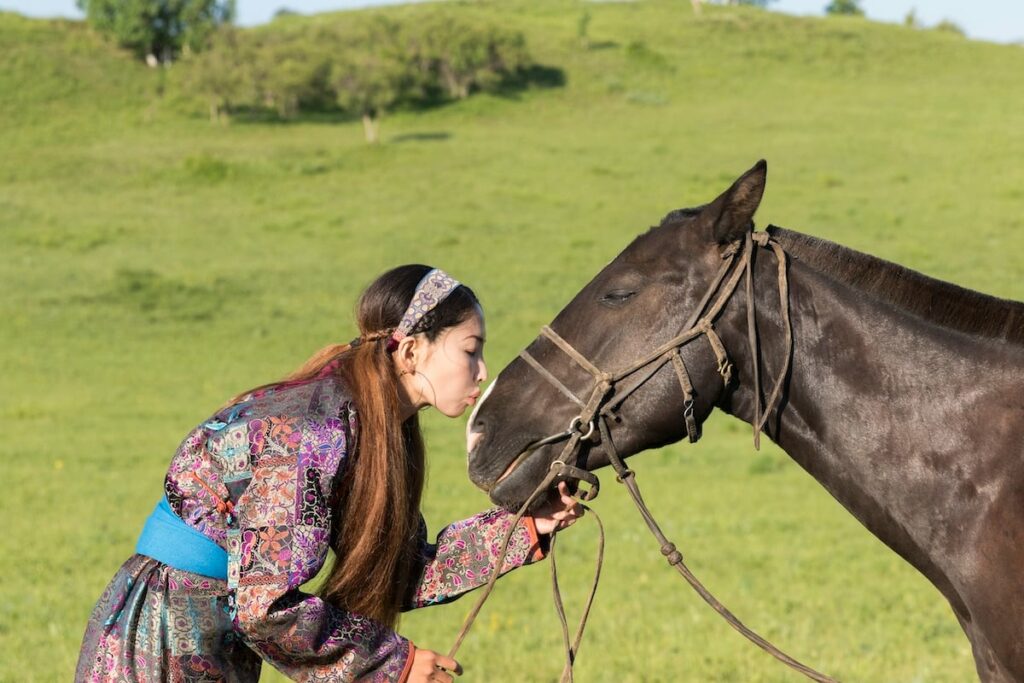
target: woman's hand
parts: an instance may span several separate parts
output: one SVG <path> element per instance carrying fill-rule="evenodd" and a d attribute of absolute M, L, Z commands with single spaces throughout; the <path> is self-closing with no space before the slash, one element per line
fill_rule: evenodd
<path fill-rule="evenodd" d="M 407 679 L 409 683 L 452 683 L 454 675 L 462 675 L 462 667 L 457 661 L 433 651 L 417 648 L 414 653 L 412 666 Z"/>
<path fill-rule="evenodd" d="M 571 525 L 584 514 L 584 508 L 578 501 L 569 494 L 567 485 L 565 481 L 558 483 L 557 492 L 557 497 L 552 497 L 539 508 L 533 516 L 535 527 L 539 534 L 549 534 L 555 531 L 563 529 Z"/>

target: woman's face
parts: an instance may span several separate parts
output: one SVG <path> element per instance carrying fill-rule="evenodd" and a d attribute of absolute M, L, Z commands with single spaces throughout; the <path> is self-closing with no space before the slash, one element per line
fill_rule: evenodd
<path fill-rule="evenodd" d="M 446 416 L 457 417 L 463 414 L 467 408 L 473 406 L 481 393 L 479 386 L 488 377 L 483 355 L 485 332 L 482 312 L 478 307 L 475 313 L 458 325 L 444 329 L 433 342 L 429 342 L 423 336 L 416 353 L 415 374 L 406 377 L 412 380 L 409 394 L 419 406 L 432 405 Z"/>

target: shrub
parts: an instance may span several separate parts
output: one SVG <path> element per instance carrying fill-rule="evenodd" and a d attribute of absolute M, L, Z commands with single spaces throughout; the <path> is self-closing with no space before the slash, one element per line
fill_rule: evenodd
<path fill-rule="evenodd" d="M 233 106 L 244 101 L 246 97 L 245 64 L 237 30 L 230 27 L 223 27 L 212 36 L 207 49 L 199 53 L 193 53 L 186 58 L 183 64 L 186 84 L 188 88 L 205 99 L 209 107 L 210 118 L 212 122 L 227 122 Z"/>

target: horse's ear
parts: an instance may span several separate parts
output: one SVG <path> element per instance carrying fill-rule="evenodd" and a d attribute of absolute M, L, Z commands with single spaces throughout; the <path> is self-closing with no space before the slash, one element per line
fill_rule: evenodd
<path fill-rule="evenodd" d="M 766 182 L 767 164 L 763 158 L 733 183 L 731 187 L 703 209 L 700 219 L 708 226 L 710 239 L 719 244 L 726 244 L 742 238 L 752 229 L 752 220 L 762 198 Z"/>

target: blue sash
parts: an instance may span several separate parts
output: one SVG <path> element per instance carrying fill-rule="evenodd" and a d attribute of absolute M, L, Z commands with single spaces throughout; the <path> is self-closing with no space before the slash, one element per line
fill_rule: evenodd
<path fill-rule="evenodd" d="M 135 552 L 152 558 L 172 567 L 216 579 L 227 580 L 228 553 L 216 543 L 188 525 L 173 512 L 165 495 L 158 504 L 153 512 L 146 521 L 136 546 Z"/>

